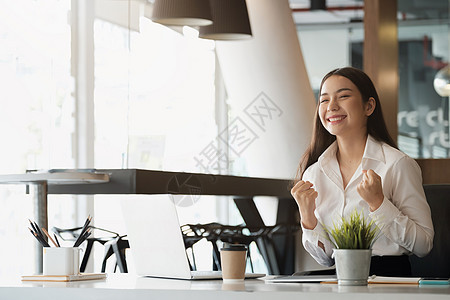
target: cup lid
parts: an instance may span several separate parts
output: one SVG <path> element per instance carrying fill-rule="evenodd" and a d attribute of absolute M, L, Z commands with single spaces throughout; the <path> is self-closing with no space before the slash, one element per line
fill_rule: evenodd
<path fill-rule="evenodd" d="M 247 246 L 243 244 L 229 244 L 220 249 L 222 251 L 245 251 L 247 250 Z"/>

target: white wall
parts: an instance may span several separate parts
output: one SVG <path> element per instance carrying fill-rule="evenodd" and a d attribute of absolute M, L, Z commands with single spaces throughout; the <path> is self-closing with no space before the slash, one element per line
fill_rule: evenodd
<path fill-rule="evenodd" d="M 247 175 L 251 176 L 275 178 L 293 178 L 300 157 L 309 142 L 315 105 L 313 92 L 310 86 L 289 5 L 287 0 L 280 1 L 266 0 L 248 0 L 247 2 L 253 33 L 253 39 L 245 41 L 217 42 L 216 47 L 229 99 L 229 105 L 256 134 L 257 138 L 241 155 L 245 160 Z M 247 106 L 263 92 L 277 107 L 271 119 L 267 118 L 264 128 L 259 127 L 244 111 Z"/>

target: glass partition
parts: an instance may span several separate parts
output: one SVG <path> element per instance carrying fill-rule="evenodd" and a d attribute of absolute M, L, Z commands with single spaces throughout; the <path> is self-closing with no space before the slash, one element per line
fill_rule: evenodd
<path fill-rule="evenodd" d="M 436 73 L 448 65 L 450 52 L 449 47 L 449 1 L 398 1 L 399 78 L 398 113 L 398 144 L 400 149 L 414 158 L 450 158 L 449 98 L 439 96 L 434 89 L 433 84 Z M 343 18 L 342 13 L 334 12 L 330 6 L 328 12 L 330 25 L 325 19 L 320 23 L 314 22 L 297 24 L 298 34 L 311 84 L 317 95 L 321 77 L 328 71 L 334 68 L 349 65 L 363 69 L 363 47 L 364 33 L 361 13 L 362 6 L 353 12 L 357 19 Z M 294 20 L 302 20 L 301 16 L 302 12 L 295 12 Z M 347 10 L 346 16 L 352 15 L 351 10 Z M 338 21 L 334 20 L 331 16 L 342 18 Z M 344 8 L 347 2 L 341 1 Z M 321 18 L 326 18 L 322 11 Z M 295 3 L 302 1 L 291 1 Z"/>

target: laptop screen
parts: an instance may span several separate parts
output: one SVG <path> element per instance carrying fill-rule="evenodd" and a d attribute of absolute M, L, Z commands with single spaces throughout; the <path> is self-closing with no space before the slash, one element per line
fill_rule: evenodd
<path fill-rule="evenodd" d="M 123 199 L 121 204 L 131 250 L 135 265 L 135 268 L 138 275 L 149 276 L 187 279 L 191 278 L 189 263 L 187 258 L 182 234 L 175 205 L 167 195 L 127 195 L 127 199 Z"/>

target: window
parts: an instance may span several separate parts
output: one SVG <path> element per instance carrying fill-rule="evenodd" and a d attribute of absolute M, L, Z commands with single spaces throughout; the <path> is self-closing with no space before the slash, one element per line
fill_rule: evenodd
<path fill-rule="evenodd" d="M 31 169 L 68 168 L 74 167 L 74 161 L 72 157 L 72 137 L 74 130 L 74 100 L 72 96 L 74 85 L 70 70 L 71 44 L 71 33 L 67 18 L 70 7 L 70 0 L 51 0 L 45 1 L 22 0 L 18 1 L 0 1 L 0 80 L 2 84 L 0 95 L 2 106 L 0 110 L 0 137 L 2 144 L 0 151 L 1 162 L 0 169 L 1 174 L 23 173 Z M 34 273 L 34 240 L 28 231 L 28 218 L 33 219 L 33 200 L 31 195 L 25 195 L 25 185 L 1 185 L 0 190 L 0 239 L 4 245 L 0 259 L 0 278 Z M 72 226 L 74 213 L 72 197 L 60 197 L 56 198 L 51 196 L 49 200 L 49 224 L 59 224 L 63 226 Z"/>
<path fill-rule="evenodd" d="M 217 135 L 217 126 L 215 120 L 215 64 L 214 41 L 198 39 L 194 30 L 186 27 L 182 32 L 178 32 L 140 17 L 139 33 L 112 22 L 96 19 L 94 25 L 95 57 L 95 168 L 119 168 L 123 167 L 169 171 L 206 172 L 198 167 L 196 158 Z M 120 209 L 120 200 L 128 196 L 103 196 L 99 195 L 94 198 L 96 226 L 120 232 L 125 232 Z M 181 203 L 178 208 L 181 224 L 190 223 L 209 223 L 217 220 L 217 204 L 214 197 L 202 196 L 191 200 L 199 203 Z M 204 243 L 196 248 L 196 254 L 208 253 L 202 257 L 210 257 L 211 249 Z M 197 260 L 200 269 L 209 269 L 212 265 L 211 260 Z M 101 259 L 103 252 L 100 248 L 95 258 Z"/>

